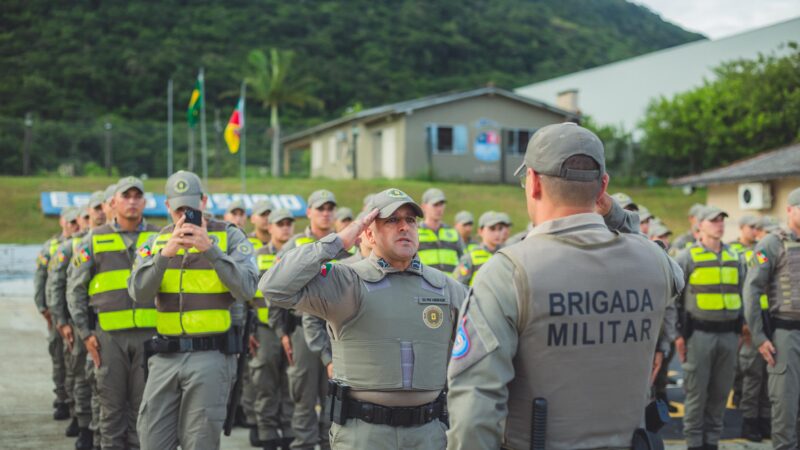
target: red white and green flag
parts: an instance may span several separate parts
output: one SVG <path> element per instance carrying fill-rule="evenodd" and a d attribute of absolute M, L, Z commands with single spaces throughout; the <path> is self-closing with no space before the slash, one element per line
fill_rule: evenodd
<path fill-rule="evenodd" d="M 231 154 L 235 154 L 238 152 L 240 145 L 240 135 L 243 124 L 243 116 L 242 112 L 243 106 L 243 99 L 240 98 L 235 109 L 232 114 L 228 122 L 224 131 L 224 138 Z"/>

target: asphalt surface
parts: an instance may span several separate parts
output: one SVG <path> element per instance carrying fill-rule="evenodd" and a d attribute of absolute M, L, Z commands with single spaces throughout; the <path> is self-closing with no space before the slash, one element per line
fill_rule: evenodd
<path fill-rule="evenodd" d="M 47 350 L 47 335 L 46 324 L 35 308 L 32 298 L 32 269 L 36 247 L 13 249 L 0 244 L 0 320 L 0 410 L 0 449 L 74 449 L 74 439 L 64 437 L 64 430 L 69 421 L 56 422 L 52 418 L 52 403 L 54 399 L 50 360 Z M 681 432 L 682 402 L 683 396 L 680 365 L 673 360 L 670 376 L 676 381 L 668 389 L 669 400 L 680 410 L 662 431 L 668 450 L 686 449 Z M 738 439 L 741 417 L 736 409 L 727 409 L 721 449 L 771 449 L 771 444 L 768 440 L 758 444 Z M 252 449 L 248 440 L 248 429 L 236 428 L 230 437 L 222 437 L 222 449 Z"/>

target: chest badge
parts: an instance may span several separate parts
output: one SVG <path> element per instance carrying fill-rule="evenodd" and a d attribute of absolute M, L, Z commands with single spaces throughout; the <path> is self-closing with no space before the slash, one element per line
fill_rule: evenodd
<path fill-rule="evenodd" d="M 436 329 L 440 327 L 443 323 L 444 315 L 442 310 L 439 306 L 433 305 L 428 305 L 423 311 L 423 320 L 425 325 L 432 329 Z"/>

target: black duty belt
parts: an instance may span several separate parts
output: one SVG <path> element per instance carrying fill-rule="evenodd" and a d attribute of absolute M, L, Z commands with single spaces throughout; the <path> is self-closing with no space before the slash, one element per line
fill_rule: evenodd
<path fill-rule="evenodd" d="M 740 333 L 742 324 L 740 320 L 718 321 L 709 321 L 692 318 L 692 325 L 695 330 L 697 330 L 714 333 L 725 333 L 729 332 Z"/>
<path fill-rule="evenodd" d="M 358 419 L 371 424 L 380 425 L 387 425 L 397 427 L 409 427 L 423 425 L 436 420 L 446 420 L 446 397 L 442 394 L 434 401 L 423 405 L 412 407 L 390 407 L 354 399 L 349 396 L 350 388 L 332 379 L 329 383 L 329 388 L 326 413 L 330 415 L 332 422 L 342 425 L 349 419 Z"/>
<path fill-rule="evenodd" d="M 217 336 L 197 337 L 191 338 L 187 337 L 183 338 L 175 337 L 157 336 L 145 342 L 145 347 L 146 351 L 152 354 L 163 353 L 183 353 L 203 351 L 225 351 L 227 342 L 224 335 Z"/>
<path fill-rule="evenodd" d="M 790 320 L 774 318 L 772 320 L 773 327 L 777 329 L 792 330 L 800 330 L 800 320 Z"/>

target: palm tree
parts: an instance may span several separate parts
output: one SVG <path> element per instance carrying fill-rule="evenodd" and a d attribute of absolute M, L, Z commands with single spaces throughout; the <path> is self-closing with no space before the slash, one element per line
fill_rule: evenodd
<path fill-rule="evenodd" d="M 245 82 L 251 88 L 254 98 L 261 102 L 262 106 L 270 109 L 270 129 L 272 133 L 271 144 L 271 170 L 272 176 L 277 177 L 281 175 L 281 164 L 279 109 L 288 105 L 299 107 L 310 106 L 321 109 L 323 102 L 307 92 L 308 80 L 304 78 L 291 78 L 289 74 L 295 54 L 292 50 L 280 50 L 271 48 L 269 60 L 262 50 L 256 49 L 249 53 Z"/>

